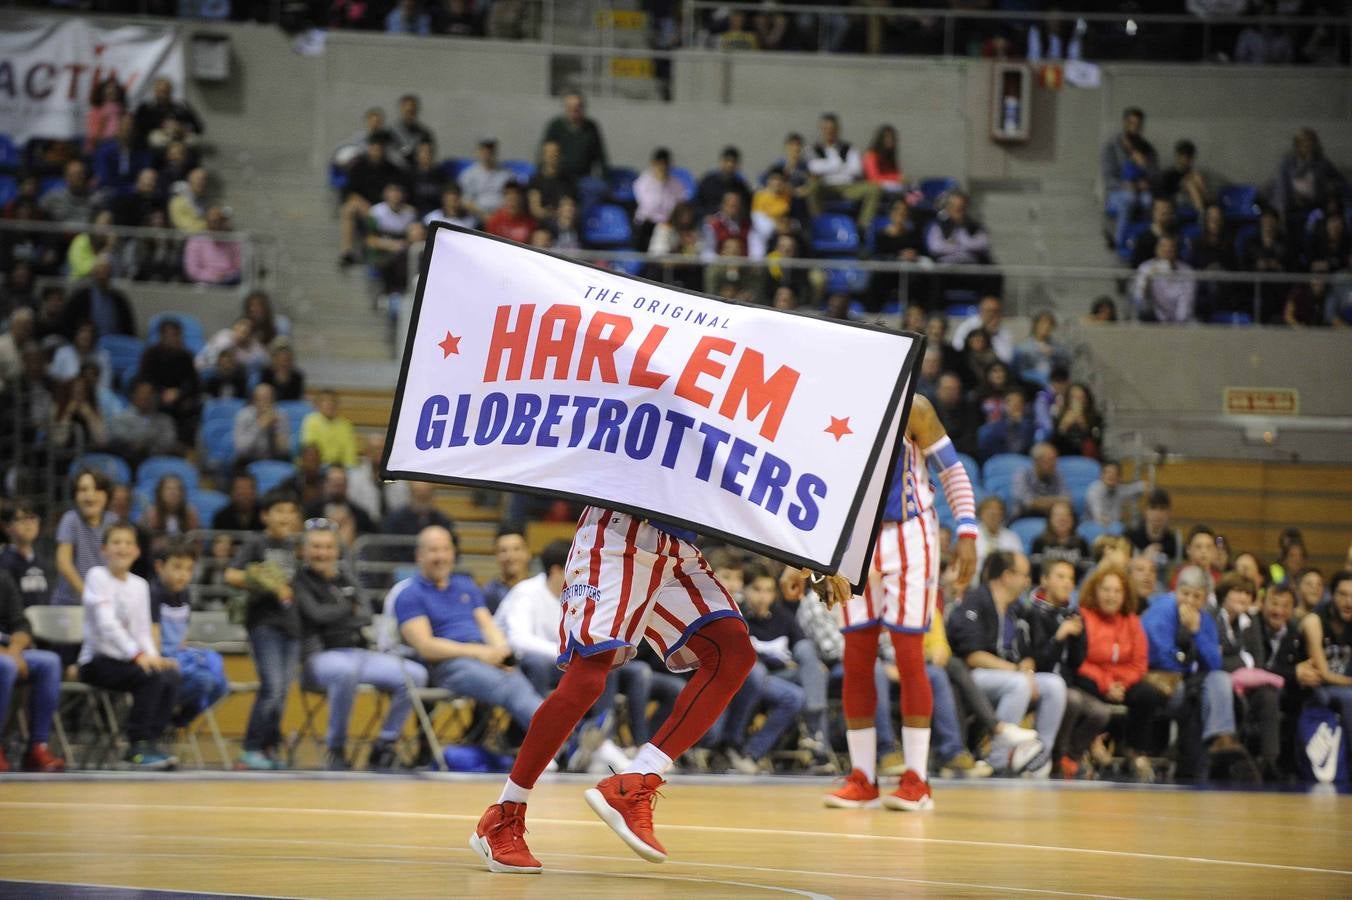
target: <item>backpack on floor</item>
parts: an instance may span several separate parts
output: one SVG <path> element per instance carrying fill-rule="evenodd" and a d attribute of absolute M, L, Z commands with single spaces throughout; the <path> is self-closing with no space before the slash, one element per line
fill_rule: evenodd
<path fill-rule="evenodd" d="M 1309 703 L 1302 709 L 1297 725 L 1297 761 L 1303 779 L 1308 783 L 1329 784 L 1345 789 L 1352 785 L 1352 778 L 1349 773 L 1348 738 L 1346 727 L 1329 707 Z"/>

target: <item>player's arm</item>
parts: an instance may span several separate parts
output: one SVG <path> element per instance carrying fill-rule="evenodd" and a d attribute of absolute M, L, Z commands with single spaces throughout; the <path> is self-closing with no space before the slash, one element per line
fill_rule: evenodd
<path fill-rule="evenodd" d="M 907 433 L 926 456 L 937 463 L 940 482 L 950 509 L 955 517 L 957 538 L 956 559 L 958 567 L 955 583 L 956 591 L 960 594 L 966 588 L 975 573 L 977 524 L 974 492 L 969 478 L 952 443 L 931 404 L 924 396 L 917 394 L 913 400 L 907 424 Z"/>

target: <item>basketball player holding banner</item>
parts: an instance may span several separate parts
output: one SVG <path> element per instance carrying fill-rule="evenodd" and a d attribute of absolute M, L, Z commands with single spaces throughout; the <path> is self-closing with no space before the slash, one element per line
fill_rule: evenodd
<path fill-rule="evenodd" d="M 647 640 L 674 672 L 694 670 L 665 723 L 649 743 L 643 745 L 625 771 L 602 780 L 584 796 L 593 810 L 637 855 L 651 862 L 664 862 L 667 853 L 653 832 L 652 810 L 671 763 L 704 736 L 739 689 L 757 659 L 745 623 L 733 599 L 694 544 L 697 534 L 662 522 L 590 505 L 582 514 L 567 563 L 559 632 L 562 681 L 536 712 L 500 798 L 482 816 L 469 843 L 495 873 L 539 873 L 543 868 L 525 842 L 525 814 L 530 791 L 579 721 L 602 692 L 610 669 L 633 658 L 639 640 Z M 831 604 L 844 602 L 851 592 L 847 578 L 830 574 L 818 584 Z"/>
<path fill-rule="evenodd" d="M 957 594 L 963 591 L 975 572 L 977 524 L 973 490 L 968 476 L 932 406 L 922 394 L 914 397 L 883 515 L 883 525 L 873 551 L 872 572 L 863 594 L 849 599 L 840 609 L 845 642 L 842 695 L 852 770 L 844 786 L 824 798 L 828 807 L 854 808 L 880 805 L 876 776 L 875 682 L 873 676 L 881 628 L 887 627 L 895 652 L 901 691 L 903 753 L 907 768 L 896 791 L 880 801 L 890 809 L 919 811 L 934 807 L 927 776 L 933 698 L 923 653 L 923 639 L 935 610 L 940 571 L 940 537 L 927 461 L 933 461 L 957 526 Z"/>

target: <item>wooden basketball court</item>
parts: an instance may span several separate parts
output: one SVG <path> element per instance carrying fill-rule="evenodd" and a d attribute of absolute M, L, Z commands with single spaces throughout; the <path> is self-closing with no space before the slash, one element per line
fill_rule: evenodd
<path fill-rule="evenodd" d="M 581 796 L 590 779 L 558 777 L 539 786 L 530 803 L 529 842 L 547 869 L 539 876 L 489 875 L 465 843 L 482 809 L 497 798 L 501 777 L 203 776 L 197 774 L 145 779 L 105 776 L 0 780 L 0 896 L 59 897 L 86 886 L 80 896 L 126 896 L 113 888 L 291 897 L 749 897 L 770 896 L 845 897 L 1043 895 L 1094 897 L 1335 897 L 1352 895 L 1352 798 L 1330 794 L 1251 793 L 1008 782 L 936 784 L 937 811 L 916 815 L 877 810 L 827 810 L 819 801 L 829 779 L 675 779 L 659 802 L 656 819 L 672 859 L 659 866 L 638 860 L 590 811 Z"/>

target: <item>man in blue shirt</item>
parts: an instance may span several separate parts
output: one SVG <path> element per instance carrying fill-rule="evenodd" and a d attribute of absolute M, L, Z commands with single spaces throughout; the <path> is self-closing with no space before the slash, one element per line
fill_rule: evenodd
<path fill-rule="evenodd" d="M 1208 746 L 1212 770 L 1225 766 L 1236 780 L 1249 780 L 1234 769 L 1248 758 L 1235 735 L 1236 725 L 1231 677 L 1223 670 L 1218 633 L 1214 619 L 1203 611 L 1211 588 L 1209 575 L 1198 566 L 1187 566 L 1178 575 L 1176 591 L 1153 600 L 1141 619 L 1149 644 L 1149 667 L 1152 672 L 1176 673 L 1177 683 L 1165 706 L 1166 713 L 1180 723 L 1180 774 L 1196 774 L 1189 771 L 1197 761 L 1194 734 L 1198 721 L 1193 702 L 1198 702 L 1200 710 L 1201 740 Z"/>
<path fill-rule="evenodd" d="M 455 694 L 505 709 L 523 730 L 543 700 L 516 666 L 506 638 L 495 624 L 478 587 L 468 575 L 452 572 L 457 556 L 450 532 L 441 526 L 429 526 L 418 535 L 416 558 L 419 573 L 395 586 L 385 604 L 396 617 L 402 637 L 428 667 L 431 683 Z"/>

